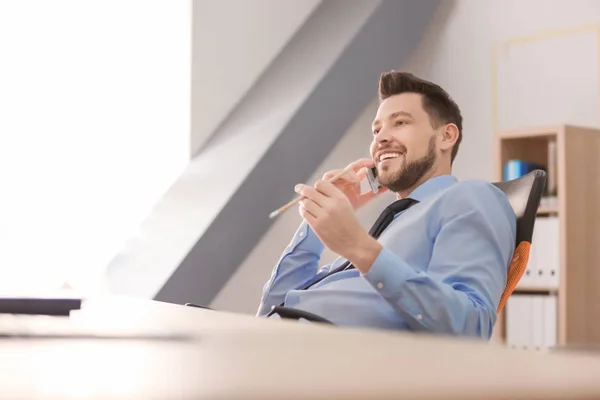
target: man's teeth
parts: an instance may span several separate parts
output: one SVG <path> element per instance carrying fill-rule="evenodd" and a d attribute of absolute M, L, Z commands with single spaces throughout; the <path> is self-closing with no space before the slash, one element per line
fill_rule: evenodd
<path fill-rule="evenodd" d="M 390 158 L 395 158 L 400 156 L 400 153 L 386 153 L 380 156 L 380 161 L 383 161 Z"/>

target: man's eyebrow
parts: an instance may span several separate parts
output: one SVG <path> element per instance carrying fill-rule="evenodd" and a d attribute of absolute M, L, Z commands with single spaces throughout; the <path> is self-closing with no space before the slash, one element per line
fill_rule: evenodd
<path fill-rule="evenodd" d="M 387 119 L 393 119 L 401 116 L 408 117 L 412 119 L 414 119 L 414 117 L 410 113 L 403 111 L 397 111 L 387 116 Z M 375 119 L 377 120 L 373 121 L 372 126 L 374 126 L 381 121 L 379 119 Z"/>
<path fill-rule="evenodd" d="M 401 116 L 409 117 L 410 118 L 415 118 L 410 113 L 403 111 L 398 111 L 389 115 L 388 118 L 391 119 Z"/>

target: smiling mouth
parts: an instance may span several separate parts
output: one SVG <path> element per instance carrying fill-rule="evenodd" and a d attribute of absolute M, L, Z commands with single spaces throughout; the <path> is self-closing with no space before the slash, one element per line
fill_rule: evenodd
<path fill-rule="evenodd" d="M 384 161 L 392 160 L 401 156 L 402 156 L 402 154 L 398 152 L 388 152 L 381 154 L 378 158 L 378 162 L 381 163 L 386 162 Z"/>

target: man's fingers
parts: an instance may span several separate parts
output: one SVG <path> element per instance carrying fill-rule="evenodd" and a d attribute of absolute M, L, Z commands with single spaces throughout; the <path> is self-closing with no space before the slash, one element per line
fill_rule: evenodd
<path fill-rule="evenodd" d="M 366 173 L 365 168 L 371 168 L 375 166 L 375 164 L 372 159 L 368 158 L 363 158 L 350 163 L 347 168 L 349 170 L 336 180 L 336 184 L 345 183 L 355 184 L 360 182 L 366 178 Z M 330 181 L 329 180 L 343 171 L 342 169 L 338 169 L 329 171 L 324 174 L 322 180 Z"/>
<path fill-rule="evenodd" d="M 342 169 L 339 169 L 335 170 L 329 171 L 324 174 L 322 179 L 325 180 L 329 180 L 335 176 L 343 171 Z"/>
<path fill-rule="evenodd" d="M 338 184 L 342 183 L 351 184 L 360 183 L 361 179 L 360 175 L 353 171 L 349 170 L 342 175 L 334 182 Z M 335 171 L 330 171 L 324 174 L 323 180 L 329 181 L 335 176 L 340 174 L 344 170 L 333 170 Z M 364 176 L 361 178 L 364 179 Z"/>
<path fill-rule="evenodd" d="M 295 192 L 302 196 L 314 201 L 317 205 L 322 206 L 326 202 L 327 196 L 316 189 L 307 185 L 302 184 L 298 184 L 295 188 Z"/>
<path fill-rule="evenodd" d="M 333 197 L 337 195 L 342 193 L 339 189 L 334 186 L 331 182 L 325 180 L 321 180 L 316 182 L 315 187 L 317 191 L 328 197 Z M 320 204 L 323 208 L 325 206 L 325 202 L 324 202 Z"/>
<path fill-rule="evenodd" d="M 352 171 L 346 171 L 336 182 L 355 184 L 360 183 L 360 179 L 356 172 Z"/>
<path fill-rule="evenodd" d="M 316 217 L 313 214 L 300 204 L 299 208 L 298 208 L 300 216 L 310 225 L 312 226 L 312 224 L 316 221 Z"/>
<path fill-rule="evenodd" d="M 359 203 L 362 205 L 367 203 L 385 193 L 390 190 L 387 187 L 383 186 L 381 187 L 380 187 L 377 193 L 374 193 L 374 192 L 370 190 L 364 193 L 359 196 Z"/>
<path fill-rule="evenodd" d="M 357 160 L 349 164 L 349 166 L 354 172 L 358 172 L 364 168 L 371 168 L 375 166 L 375 165 L 374 161 L 370 158 L 364 158 Z"/>
<path fill-rule="evenodd" d="M 306 212 L 310 213 L 311 216 L 315 218 L 322 214 L 323 210 L 320 206 L 313 201 L 309 199 L 304 199 L 299 202 L 300 207 Z"/>
<path fill-rule="evenodd" d="M 366 178 L 366 170 L 365 168 L 361 168 L 356 174 L 360 182 Z"/>

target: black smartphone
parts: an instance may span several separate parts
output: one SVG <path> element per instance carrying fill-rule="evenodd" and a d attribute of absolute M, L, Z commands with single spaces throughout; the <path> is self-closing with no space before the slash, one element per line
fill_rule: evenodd
<path fill-rule="evenodd" d="M 377 193 L 378 192 L 381 185 L 379 182 L 377 175 L 377 167 L 372 167 L 374 168 L 367 168 L 366 171 L 367 179 L 369 183 L 371 189 L 373 193 Z"/>

